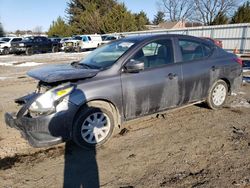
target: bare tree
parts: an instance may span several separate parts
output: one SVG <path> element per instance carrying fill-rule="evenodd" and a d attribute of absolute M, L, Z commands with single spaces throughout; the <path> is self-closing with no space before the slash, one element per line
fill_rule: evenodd
<path fill-rule="evenodd" d="M 37 35 L 41 35 L 42 33 L 42 26 L 37 26 L 33 29 L 33 33 Z"/>
<path fill-rule="evenodd" d="M 223 14 L 227 15 L 235 9 L 237 4 L 237 0 L 194 0 L 195 12 L 193 19 L 202 23 L 205 25 L 210 25 L 219 14 Z"/>
<path fill-rule="evenodd" d="M 157 3 L 160 9 L 160 10 L 164 12 L 168 20 L 173 21 L 188 20 L 191 16 L 194 10 L 193 1 L 185 0 L 159 0 L 158 3 Z"/>

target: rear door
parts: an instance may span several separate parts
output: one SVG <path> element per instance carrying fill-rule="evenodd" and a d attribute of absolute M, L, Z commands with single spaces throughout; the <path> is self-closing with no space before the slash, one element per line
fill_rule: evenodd
<path fill-rule="evenodd" d="M 177 43 L 179 47 L 179 53 L 180 51 L 182 61 L 179 63 L 182 65 L 183 83 L 183 88 L 181 98 L 181 103 L 186 103 L 198 101 L 202 100 L 206 98 L 210 87 L 216 79 L 220 77 L 221 70 L 222 72 L 224 67 L 219 67 L 216 61 L 213 57 L 213 46 L 204 43 L 200 40 L 179 37 Z"/>
<path fill-rule="evenodd" d="M 123 94 L 123 104 L 125 116 L 126 119 L 131 119 L 148 114 L 151 114 L 163 110 L 167 108 L 178 106 L 179 102 L 180 96 L 179 97 L 182 82 L 181 65 L 174 63 L 174 57 L 172 43 L 172 39 L 162 39 L 150 42 L 141 48 L 130 58 L 135 60 L 144 62 L 145 66 L 145 70 L 137 73 L 122 73 L 121 78 Z"/>

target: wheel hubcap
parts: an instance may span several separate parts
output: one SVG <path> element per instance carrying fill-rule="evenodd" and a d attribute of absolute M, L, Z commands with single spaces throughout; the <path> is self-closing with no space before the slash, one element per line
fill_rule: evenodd
<path fill-rule="evenodd" d="M 88 116 L 83 123 L 81 129 L 81 135 L 82 137 L 87 143 L 92 144 L 96 144 L 104 140 L 108 135 L 110 131 L 110 120 L 108 116 L 105 113 L 101 112 L 97 112 Z"/>
<path fill-rule="evenodd" d="M 222 105 L 225 100 L 227 91 L 226 92 L 226 87 L 222 84 L 220 84 L 216 86 L 213 91 L 212 96 L 213 103 L 217 106 L 218 106 Z"/>

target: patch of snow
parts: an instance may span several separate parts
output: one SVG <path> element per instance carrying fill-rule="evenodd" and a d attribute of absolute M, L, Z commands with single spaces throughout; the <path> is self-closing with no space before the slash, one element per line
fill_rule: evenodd
<path fill-rule="evenodd" d="M 13 77 L 0 77 L 0 81 L 1 81 L 12 78 Z"/>
<path fill-rule="evenodd" d="M 250 69 L 243 69 L 244 74 L 246 72 L 250 72 Z"/>
<path fill-rule="evenodd" d="M 0 66 L 12 66 L 17 63 L 19 62 L 16 61 L 12 61 L 10 62 L 6 62 L 0 63 Z"/>
<path fill-rule="evenodd" d="M 250 102 L 243 98 L 238 98 L 234 100 L 230 105 L 230 107 L 235 108 L 242 108 L 240 107 L 246 108 L 250 108 Z"/>
<path fill-rule="evenodd" d="M 238 94 L 245 95 L 247 93 L 245 92 L 242 91 L 238 92 Z"/>
<path fill-rule="evenodd" d="M 44 63 L 29 62 L 23 62 L 11 61 L 13 62 L 8 62 L 0 63 L 0 66 L 8 66 L 21 67 L 25 67 L 36 66 L 41 65 Z"/>
<path fill-rule="evenodd" d="M 14 66 L 16 67 L 23 67 L 36 66 L 44 64 L 42 63 L 30 62 L 27 62 L 23 63 L 20 64 Z"/>

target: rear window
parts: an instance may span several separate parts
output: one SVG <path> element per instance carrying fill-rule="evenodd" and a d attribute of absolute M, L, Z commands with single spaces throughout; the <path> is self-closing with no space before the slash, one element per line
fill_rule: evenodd
<path fill-rule="evenodd" d="M 210 56 L 212 52 L 212 50 L 209 46 L 202 43 L 196 41 L 180 39 L 179 42 L 179 46 L 181 50 L 182 56 L 182 58 L 184 62 L 187 61 L 197 60 L 200 59 Z"/>

